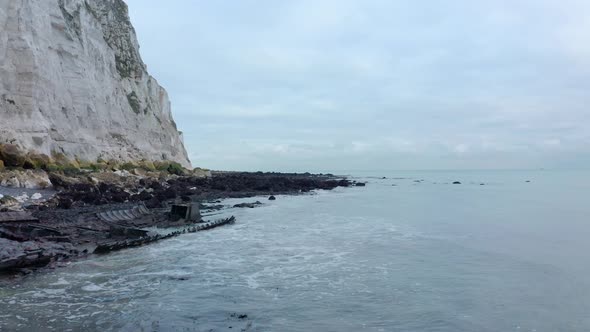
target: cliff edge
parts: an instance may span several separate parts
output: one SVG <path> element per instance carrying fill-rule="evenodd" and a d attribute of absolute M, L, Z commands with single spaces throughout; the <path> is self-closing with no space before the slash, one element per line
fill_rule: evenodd
<path fill-rule="evenodd" d="M 127 4 L 122 0 L 0 0 L 0 143 L 16 144 L 23 149 L 49 155 L 59 153 L 69 157 L 92 161 L 99 159 L 114 159 L 124 161 L 145 159 L 152 161 L 167 160 L 177 162 L 186 167 L 191 166 L 179 131 L 174 122 L 167 93 L 149 73 L 141 58 L 135 32 L 129 18 Z"/>

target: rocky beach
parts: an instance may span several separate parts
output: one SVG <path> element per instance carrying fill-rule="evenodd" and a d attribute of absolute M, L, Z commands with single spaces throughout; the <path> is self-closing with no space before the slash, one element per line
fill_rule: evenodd
<path fill-rule="evenodd" d="M 201 170 L 191 171 L 185 170 L 180 175 L 137 168 L 129 171 L 123 170 L 51 172 L 36 170 L 37 178 L 47 178 L 49 183 L 43 187 L 51 196 L 40 198 L 41 194 L 26 195 L 18 199 L 4 194 L 0 200 L 0 272 L 8 274 L 30 273 L 31 268 L 51 266 L 55 267 L 66 260 L 138 246 L 187 233 L 205 230 L 235 222 L 235 218 L 216 220 L 204 220 L 199 212 L 224 209 L 220 199 L 265 196 L 275 200 L 275 195 L 306 193 L 318 189 L 328 190 L 341 186 L 350 186 L 353 182 L 330 175 L 295 174 L 273 173 L 211 172 Z M 12 177 L 12 183 L 30 183 L 17 177 L 29 176 L 29 172 L 22 170 L 0 171 L 0 178 Z M 234 207 L 253 208 L 263 204 L 259 202 L 245 202 Z M 7 191 L 7 187 L 0 187 L 0 192 Z M 12 188 L 12 192 L 18 192 L 18 188 Z"/>

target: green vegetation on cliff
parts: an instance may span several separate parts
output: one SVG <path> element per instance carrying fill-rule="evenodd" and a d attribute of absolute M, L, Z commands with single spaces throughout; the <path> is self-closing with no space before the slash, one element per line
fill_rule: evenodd
<path fill-rule="evenodd" d="M 61 152 L 53 151 L 50 156 L 43 154 L 22 151 L 18 146 L 11 144 L 0 144 L 0 172 L 6 168 L 15 169 L 19 169 L 42 170 L 52 172 L 77 173 L 81 171 L 116 171 L 118 170 L 133 171 L 139 170 L 147 172 L 164 172 L 176 175 L 184 175 L 191 174 L 192 171 L 184 168 L 181 164 L 170 161 L 157 161 L 153 162 L 148 160 L 122 162 L 115 160 L 106 161 L 100 158 L 93 162 L 76 158 L 70 158 Z"/>

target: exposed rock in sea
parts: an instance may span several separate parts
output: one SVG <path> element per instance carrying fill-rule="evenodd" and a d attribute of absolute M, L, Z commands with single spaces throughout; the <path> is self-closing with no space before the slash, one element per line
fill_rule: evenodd
<path fill-rule="evenodd" d="M 180 133 L 174 122 L 167 93 L 149 73 L 141 58 L 137 39 L 129 18 L 127 6 L 123 0 L 38 0 L 16 1 L 0 1 L 0 139 L 0 143 L 16 144 L 20 149 L 46 155 L 61 153 L 72 160 L 76 157 L 85 160 L 168 160 L 177 162 L 186 167 L 190 166 Z M 7 166 L 34 168 L 35 164 L 27 161 L 10 146 L 1 158 Z"/>
<path fill-rule="evenodd" d="M 463 184 L 461 182 L 457 181 L 453 182 L 454 185 L 458 185 Z"/>
<path fill-rule="evenodd" d="M 258 201 L 251 203 L 242 203 L 234 205 L 234 208 L 254 208 L 258 207 L 262 205 L 262 203 Z"/>
<path fill-rule="evenodd" d="M 272 201 L 276 200 L 276 197 L 275 196 L 271 196 L 270 195 L 269 200 Z"/>

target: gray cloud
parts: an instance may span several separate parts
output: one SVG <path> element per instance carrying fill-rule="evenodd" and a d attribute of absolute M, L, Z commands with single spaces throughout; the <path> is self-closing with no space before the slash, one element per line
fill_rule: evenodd
<path fill-rule="evenodd" d="M 139 35 L 143 56 L 151 71 L 169 91 L 179 127 L 184 131 L 189 153 L 195 165 L 219 169 L 290 170 L 490 168 L 586 167 L 590 150 L 590 95 L 586 92 L 590 86 L 589 2 L 569 0 L 476 1 L 300 0 L 188 1 L 128 0 L 132 18 Z"/>

